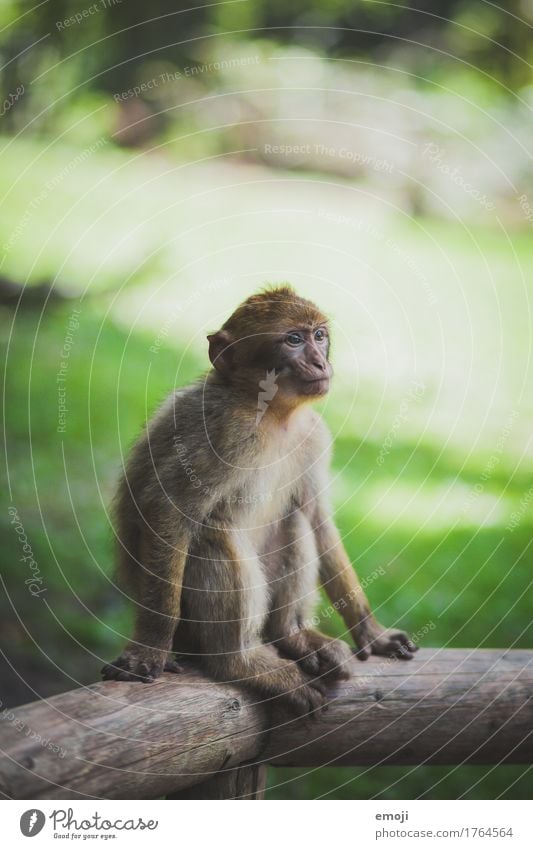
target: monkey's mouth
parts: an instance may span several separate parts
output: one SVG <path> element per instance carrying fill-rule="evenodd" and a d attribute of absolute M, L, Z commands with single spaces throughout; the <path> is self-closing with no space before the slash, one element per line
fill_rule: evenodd
<path fill-rule="evenodd" d="M 329 389 L 330 379 L 328 375 L 320 378 L 310 379 L 302 381 L 303 394 L 310 395 L 322 395 L 327 393 Z"/>

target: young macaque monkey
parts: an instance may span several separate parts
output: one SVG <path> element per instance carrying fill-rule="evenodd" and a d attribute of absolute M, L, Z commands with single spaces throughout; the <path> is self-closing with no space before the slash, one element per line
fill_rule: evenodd
<path fill-rule="evenodd" d="M 333 521 L 328 500 L 328 472 L 331 440 L 325 424 L 309 403 L 327 394 L 332 376 L 328 319 L 312 304 L 285 285 L 249 297 L 209 339 L 209 356 L 213 367 L 204 379 L 172 394 L 149 424 L 132 451 L 119 487 L 116 508 L 120 578 L 136 604 L 134 636 L 119 658 L 102 669 L 104 679 L 152 681 L 164 670 L 180 672 L 178 662 L 168 659 L 171 651 L 194 656 L 214 679 L 253 688 L 259 700 L 278 700 L 298 715 L 308 714 L 324 705 L 326 681 L 348 677 L 351 651 L 345 642 L 327 637 L 309 626 L 319 580 L 342 615 L 362 660 L 373 654 L 411 658 L 417 647 L 403 631 L 383 628 L 373 616 Z"/>

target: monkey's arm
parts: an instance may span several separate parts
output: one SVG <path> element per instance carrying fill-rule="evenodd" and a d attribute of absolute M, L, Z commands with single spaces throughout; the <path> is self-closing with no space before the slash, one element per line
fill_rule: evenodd
<path fill-rule="evenodd" d="M 190 537 L 188 529 L 184 526 L 170 533 L 161 528 L 157 534 L 153 529 L 145 528 L 142 535 L 135 581 L 135 621 L 133 638 L 126 646 L 119 658 L 102 669 L 103 677 L 111 679 L 153 681 L 163 670 L 180 672 L 178 664 L 174 661 L 167 661 L 176 625 L 179 619 L 183 579 Z"/>
<path fill-rule="evenodd" d="M 358 649 L 357 654 L 361 660 L 366 660 L 371 653 L 410 659 L 417 648 L 405 632 L 395 629 L 386 629 L 375 618 L 370 609 L 369 603 L 350 562 L 337 529 L 326 511 L 318 506 L 314 519 L 315 538 L 320 559 L 320 578 L 329 598 L 341 615 Z"/>

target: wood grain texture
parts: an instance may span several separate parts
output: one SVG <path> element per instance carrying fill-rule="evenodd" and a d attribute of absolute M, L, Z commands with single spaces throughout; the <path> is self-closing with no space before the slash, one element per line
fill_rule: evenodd
<path fill-rule="evenodd" d="M 405 765 L 420 764 L 460 764 L 464 762 L 483 764 L 533 763 L 533 652 L 516 650 L 420 650 L 413 661 L 406 662 L 375 659 L 359 666 L 353 678 L 339 686 L 327 711 L 316 725 L 303 726 L 295 723 L 283 741 L 291 744 L 280 747 L 281 735 L 273 735 L 264 756 L 272 763 L 287 766 L 356 766 L 387 764 Z"/>
<path fill-rule="evenodd" d="M 182 675 L 167 673 L 152 684 L 107 681 L 66 693 L 47 700 L 12 709 L 17 721 L 24 724 L 19 731 L 12 720 L 0 722 L 0 791 L 10 798 L 158 798 L 182 788 L 201 783 L 219 770 L 238 766 L 243 761 L 254 757 L 260 747 L 266 722 L 266 711 L 253 704 L 252 698 L 235 687 L 212 683 L 199 672 L 188 672 Z M 61 757 L 27 735 L 28 729 L 64 749 L 65 755 Z"/>
<path fill-rule="evenodd" d="M 214 775 L 206 781 L 167 796 L 167 799 L 212 800 L 232 799 L 237 800 L 260 800 L 264 798 L 266 785 L 266 777 L 267 767 L 258 762 L 250 766 L 244 765 L 230 770 L 225 769 Z"/>
<path fill-rule="evenodd" d="M 238 687 L 214 683 L 193 669 L 179 676 L 167 674 L 152 685 L 106 681 L 0 714 L 0 790 L 7 798 L 152 798 L 163 796 L 178 798 L 262 798 L 263 770 L 254 769 L 254 762 L 293 766 L 396 764 L 533 763 L 533 651 L 425 649 L 411 663 L 374 658 L 364 664 L 354 660 L 352 679 L 330 688 L 328 709 L 314 719 L 296 720 L 278 710 L 269 712 Z M 52 750 L 62 746 L 64 756 Z"/>

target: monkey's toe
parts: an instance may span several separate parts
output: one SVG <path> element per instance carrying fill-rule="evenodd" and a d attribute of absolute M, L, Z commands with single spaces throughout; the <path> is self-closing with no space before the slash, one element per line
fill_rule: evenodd
<path fill-rule="evenodd" d="M 339 640 L 334 640 L 311 652 L 298 662 L 303 671 L 312 676 L 325 676 L 330 680 L 347 680 L 350 676 L 350 671 L 351 651 L 348 645 Z"/>
<path fill-rule="evenodd" d="M 312 680 L 307 684 L 299 687 L 287 695 L 286 702 L 291 712 L 297 716 L 302 717 L 306 716 L 316 718 L 319 714 L 326 706 L 326 689 L 322 682 Z"/>
<path fill-rule="evenodd" d="M 347 680 L 350 676 L 350 670 L 351 652 L 349 646 L 340 640 L 336 640 L 327 644 L 318 651 L 320 662 L 320 670 L 322 674 L 333 680 Z"/>
<path fill-rule="evenodd" d="M 297 663 L 302 670 L 303 671 L 311 676 L 316 676 L 320 674 L 320 667 L 321 667 L 319 655 L 317 651 L 312 651 L 303 658 L 298 659 Z"/>
<path fill-rule="evenodd" d="M 104 680 L 130 681 L 146 683 L 151 683 L 160 675 L 163 670 L 163 663 L 150 657 L 145 659 L 131 654 L 129 652 L 122 655 L 110 664 L 105 665 L 101 671 L 102 676 Z"/>

